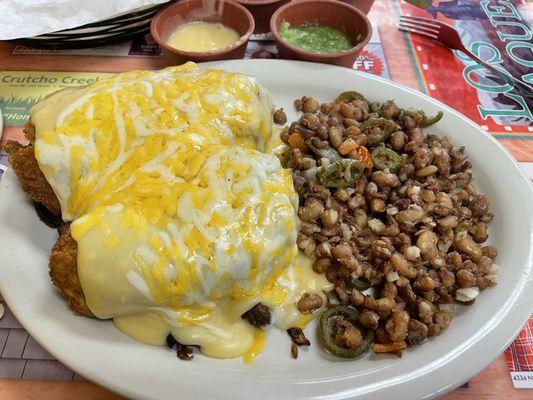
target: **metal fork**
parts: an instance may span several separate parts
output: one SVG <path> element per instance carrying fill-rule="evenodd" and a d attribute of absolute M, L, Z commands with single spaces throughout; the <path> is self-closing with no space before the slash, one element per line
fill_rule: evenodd
<path fill-rule="evenodd" d="M 533 97 L 533 88 L 516 78 L 507 73 L 503 72 L 482 60 L 467 50 L 463 44 L 457 31 L 452 27 L 440 21 L 418 17 L 406 16 L 400 16 L 399 30 L 409 32 L 416 33 L 434 40 L 452 49 L 459 50 L 478 63 L 504 79 L 508 83 L 514 86 L 523 94 L 528 97 Z"/>

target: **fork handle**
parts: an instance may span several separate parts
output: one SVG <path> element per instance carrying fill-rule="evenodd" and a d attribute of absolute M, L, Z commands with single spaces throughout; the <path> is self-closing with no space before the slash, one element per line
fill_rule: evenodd
<path fill-rule="evenodd" d="M 489 64 L 473 54 L 463 46 L 457 50 L 459 50 L 475 61 L 499 76 L 505 79 L 507 83 L 508 83 L 514 86 L 524 95 L 528 97 L 533 97 L 533 88 L 518 79 L 507 73 L 505 73 Z"/>

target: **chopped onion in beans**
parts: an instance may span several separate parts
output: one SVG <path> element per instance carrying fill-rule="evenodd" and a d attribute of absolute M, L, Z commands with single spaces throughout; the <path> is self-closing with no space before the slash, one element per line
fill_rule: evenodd
<path fill-rule="evenodd" d="M 318 167 L 313 167 L 315 168 L 311 168 L 305 171 L 306 176 L 309 181 L 316 181 L 316 174 L 318 170 Z"/>
<path fill-rule="evenodd" d="M 342 233 L 343 238 L 345 241 L 349 241 L 352 237 L 352 232 L 349 226 L 345 223 L 341 223 L 340 225 Z"/>
<path fill-rule="evenodd" d="M 368 225 L 371 231 L 377 234 L 378 234 L 384 231 L 386 228 L 385 224 L 380 220 L 376 218 L 368 220 Z"/>
<path fill-rule="evenodd" d="M 477 287 L 470 287 L 468 288 L 461 288 L 456 290 L 455 295 L 456 300 L 458 301 L 467 303 L 473 301 L 479 294 L 479 288 Z"/>
<path fill-rule="evenodd" d="M 453 316 L 455 312 L 455 308 L 453 303 L 448 303 L 444 304 L 439 304 L 438 306 L 440 311 L 445 312 L 452 316 Z"/>
<path fill-rule="evenodd" d="M 398 280 L 400 276 L 399 276 L 398 272 L 394 271 L 389 271 L 386 276 L 386 280 L 389 282 L 394 282 Z"/>
<path fill-rule="evenodd" d="M 447 253 L 450 248 L 452 244 L 452 241 L 447 241 L 449 242 L 445 243 L 441 241 L 440 240 L 437 244 L 438 249 L 443 252 L 446 253 Z"/>

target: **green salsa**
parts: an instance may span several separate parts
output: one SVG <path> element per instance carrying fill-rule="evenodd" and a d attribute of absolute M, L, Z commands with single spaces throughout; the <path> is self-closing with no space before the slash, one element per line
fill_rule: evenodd
<path fill-rule="evenodd" d="M 334 53 L 344 51 L 353 47 L 354 45 L 348 36 L 344 33 L 338 30 L 328 26 L 318 25 L 308 25 L 292 26 L 286 21 L 282 21 L 279 31 L 281 38 L 291 45 L 306 51 L 316 53 Z"/>

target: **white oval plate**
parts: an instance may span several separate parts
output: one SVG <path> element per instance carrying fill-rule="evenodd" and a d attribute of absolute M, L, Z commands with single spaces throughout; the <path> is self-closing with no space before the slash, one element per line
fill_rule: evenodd
<path fill-rule="evenodd" d="M 474 304 L 468 307 L 460 306 L 451 326 L 442 335 L 404 352 L 403 357 L 369 355 L 355 361 L 346 361 L 330 357 L 320 350 L 313 325 L 305 329 L 313 344 L 308 351 L 301 350 L 299 360 L 291 360 L 289 339 L 284 332 L 269 330 L 265 353 L 250 366 L 239 360 L 216 360 L 198 356 L 191 362 L 179 361 L 172 350 L 140 344 L 123 335 L 109 322 L 99 321 L 74 315 L 49 281 L 47 264 L 49 252 L 58 234 L 39 221 L 32 206 L 20 189 L 14 174 L 8 172 L 1 183 L 0 196 L 0 289 L 10 308 L 33 337 L 63 363 L 90 380 L 130 397 L 142 399 L 182 398 L 251 399 L 344 399 L 425 398 L 439 396 L 461 384 L 480 371 L 503 351 L 517 333 L 533 309 L 532 258 L 533 194 L 531 185 L 516 163 L 500 144 L 467 119 L 450 108 L 415 91 L 370 75 L 332 66 L 291 61 L 238 60 L 207 64 L 231 71 L 253 75 L 269 89 L 276 103 L 287 111 L 289 120 L 297 118 L 291 102 L 302 95 L 311 95 L 322 101 L 331 101 L 339 92 L 354 89 L 376 102 L 394 98 L 400 106 L 424 109 L 429 115 L 443 109 L 444 119 L 428 131 L 441 135 L 448 134 L 455 144 L 467 146 L 477 186 L 491 198 L 491 210 L 497 215 L 490 227 L 490 243 L 498 247 L 501 276 L 497 287 L 482 292 Z"/>

